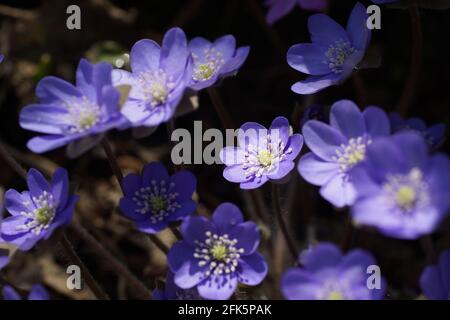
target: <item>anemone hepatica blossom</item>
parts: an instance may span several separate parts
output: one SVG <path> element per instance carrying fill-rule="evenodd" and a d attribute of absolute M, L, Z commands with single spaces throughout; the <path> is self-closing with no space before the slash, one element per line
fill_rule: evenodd
<path fill-rule="evenodd" d="M 170 177 L 164 165 L 158 162 L 148 164 L 144 167 L 142 175 L 134 174 L 130 174 L 125 177 L 122 183 L 124 192 L 124 196 L 120 201 L 120 207 L 124 215 L 136 223 L 139 230 L 152 234 L 162 230 L 167 227 L 169 223 L 183 219 L 194 212 L 196 208 L 196 203 L 191 199 L 196 188 L 196 178 L 192 173 L 186 170 L 180 171 Z"/>
<path fill-rule="evenodd" d="M 299 134 L 290 134 L 290 128 L 288 120 L 283 117 L 277 117 L 272 123 L 269 129 L 267 129 L 258 123 L 248 122 L 242 125 L 238 132 L 238 141 L 239 147 L 226 147 L 220 151 L 220 160 L 227 166 L 224 170 L 223 175 L 230 182 L 240 183 L 241 189 L 253 189 L 259 187 L 269 180 L 279 180 L 285 177 L 294 167 L 294 160 L 298 155 L 303 145 L 303 137 Z"/>
<path fill-rule="evenodd" d="M 153 292 L 153 299 L 156 300 L 202 300 L 197 291 L 196 288 L 186 289 L 182 289 L 175 284 L 174 279 L 174 275 L 170 270 L 167 272 L 165 286 L 164 290 L 160 289 L 155 289 Z"/>
<path fill-rule="evenodd" d="M 31 289 L 28 296 L 26 300 L 49 300 L 49 295 L 45 288 L 41 285 L 34 285 Z M 16 290 L 10 286 L 7 285 L 3 287 L 3 296 L 4 300 L 22 300 L 22 298 Z"/>
<path fill-rule="evenodd" d="M 357 3 L 352 12 L 348 21 L 346 30 L 325 14 L 316 14 L 310 17 L 308 21 L 308 28 L 311 35 L 312 43 L 303 43 L 292 46 L 287 53 L 287 58 L 288 64 L 293 68 L 310 76 L 304 80 L 296 83 L 290 88 L 295 92 L 299 94 L 311 94 L 319 91 L 327 87 L 338 84 L 347 78 L 357 66 L 364 56 L 372 34 L 366 25 L 367 15 L 365 7 L 361 4 Z"/>
<path fill-rule="evenodd" d="M 123 129 L 127 127 L 127 121 L 120 112 L 119 105 L 120 94 L 112 85 L 111 76 L 112 66 L 106 63 L 90 64 L 86 59 L 81 59 L 76 72 L 76 86 L 56 77 L 51 76 L 43 78 L 37 85 L 36 94 L 40 100 L 40 104 L 33 104 L 25 107 L 21 112 L 19 121 L 22 128 L 46 134 L 46 135 L 33 138 L 28 142 L 29 149 L 37 153 L 42 153 L 68 144 L 67 152 L 69 157 L 75 157 L 86 151 L 100 141 L 106 131 L 115 128 Z"/>
<path fill-rule="evenodd" d="M 201 90 L 214 84 L 219 80 L 231 74 L 235 74 L 242 65 L 248 56 L 249 50 L 248 46 L 236 48 L 236 39 L 231 35 L 226 35 L 219 38 L 212 43 L 205 39 L 200 37 L 192 39 L 189 43 L 189 50 L 191 54 L 193 66 L 191 79 L 189 85 L 189 87 L 195 90 Z"/>
<path fill-rule="evenodd" d="M 381 138 L 371 144 L 367 149 L 366 161 L 355 167 L 352 173 L 352 180 L 355 187 L 358 191 L 358 197 L 352 208 L 352 214 L 354 221 L 358 224 L 376 227 L 382 233 L 388 236 L 404 239 L 415 239 L 421 236 L 432 232 L 445 215 L 450 206 L 450 161 L 445 155 L 439 154 L 429 156 L 425 139 L 416 133 L 406 132 L 396 134 L 388 138 Z"/>
<path fill-rule="evenodd" d="M 374 289 L 368 289 L 367 282 L 368 277 L 367 268 L 372 265 L 376 264 L 375 260 L 370 253 L 364 250 L 358 249 L 353 250 L 344 255 L 341 252 L 338 247 L 330 243 L 322 243 L 302 253 L 300 260 L 304 267 L 299 268 L 293 268 L 285 272 L 282 278 L 281 287 L 283 295 L 290 300 L 378 300 L 383 298 L 385 293 L 385 282 L 383 277 L 378 285 L 374 283 Z"/>
<path fill-rule="evenodd" d="M 427 127 L 426 123 L 420 118 L 412 118 L 404 120 L 398 113 L 393 113 L 389 114 L 391 126 L 393 132 L 406 131 L 415 131 L 422 135 L 425 139 L 431 149 L 436 149 L 444 143 L 445 137 L 445 130 L 446 128 L 444 124 L 437 124 Z"/>
<path fill-rule="evenodd" d="M 388 117 L 382 109 L 375 107 L 368 107 L 362 113 L 352 101 L 342 100 L 335 103 L 331 108 L 329 125 L 313 119 L 305 123 L 302 130 L 306 144 L 312 152 L 305 154 L 298 163 L 298 171 L 305 180 L 314 185 L 321 186 L 320 195 L 337 207 L 352 205 L 356 196 L 355 188 L 352 183 L 350 174 L 354 166 L 365 159 L 367 146 L 375 139 L 381 136 L 386 136 L 390 134 L 390 127 Z"/>
<path fill-rule="evenodd" d="M 327 0 L 266 0 L 265 4 L 269 9 L 266 18 L 267 23 L 271 25 L 292 11 L 296 4 L 298 4 L 300 8 L 307 10 L 321 11 L 325 9 L 327 5 Z"/>
<path fill-rule="evenodd" d="M 420 279 L 420 286 L 424 294 L 428 299 L 439 300 L 450 300 L 450 251 L 446 250 L 440 255 L 439 260 L 437 264 L 426 267 L 422 273 Z"/>
<path fill-rule="evenodd" d="M 161 48 L 154 40 L 144 39 L 136 42 L 131 49 L 130 56 L 131 73 L 123 70 L 113 70 L 113 81 L 116 86 L 121 85 L 131 86 L 127 99 L 122 108 L 122 113 L 131 121 L 134 126 L 154 127 L 172 118 L 185 90 L 187 83 L 190 78 L 190 72 L 188 67 L 189 54 L 186 37 L 183 31 L 178 28 L 171 28 L 164 36 Z"/>
<path fill-rule="evenodd" d="M 65 169 L 60 168 L 55 171 L 50 184 L 47 182 L 41 173 L 34 169 L 30 169 L 27 175 L 27 182 L 29 190 L 20 193 L 13 189 L 8 190 L 5 195 L 5 206 L 7 210 L 11 215 L 3 220 L 1 226 L 1 237 L 3 241 L 17 246 L 21 250 L 25 251 L 31 249 L 40 239 L 48 239 L 56 228 L 60 227 L 70 222 L 78 197 L 74 196 L 69 193 L 69 185 L 68 174 Z"/>
<path fill-rule="evenodd" d="M 259 245 L 260 237 L 257 225 L 252 222 L 244 222 L 241 210 L 231 203 L 222 203 L 214 212 L 211 220 L 204 217 L 196 216 L 189 217 L 181 224 L 181 232 L 183 236 L 183 240 L 176 243 L 168 253 L 168 263 L 171 270 L 175 275 L 173 280 L 177 286 L 183 289 L 190 289 L 196 287 L 200 296 L 206 299 L 222 300 L 230 298 L 236 289 L 239 282 L 251 286 L 257 285 L 265 278 L 268 268 L 264 258 L 256 251 Z"/>

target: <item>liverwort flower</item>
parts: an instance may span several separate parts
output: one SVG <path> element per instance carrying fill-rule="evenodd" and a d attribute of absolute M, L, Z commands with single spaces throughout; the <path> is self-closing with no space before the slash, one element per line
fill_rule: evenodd
<path fill-rule="evenodd" d="M 381 136 L 386 136 L 390 134 L 390 127 L 388 118 L 384 111 L 377 107 L 368 107 L 362 113 L 352 101 L 346 100 L 341 100 L 332 105 L 330 113 L 330 125 L 312 119 L 304 124 L 302 132 L 306 143 L 311 151 L 303 156 L 298 163 L 298 171 L 305 180 L 314 185 L 321 186 L 320 195 L 337 207 L 342 207 L 353 204 L 356 196 L 356 192 L 350 175 L 355 165 L 362 161 L 366 158 L 366 148 L 372 141 Z"/>
<path fill-rule="evenodd" d="M 130 63 L 132 72 L 117 69 L 113 71 L 113 81 L 116 86 L 123 85 L 130 86 L 128 97 L 122 108 L 122 113 L 132 122 L 133 126 L 155 127 L 172 118 L 178 105 L 182 98 L 188 81 L 191 75 L 188 67 L 189 54 L 186 37 L 183 31 L 179 28 L 171 28 L 164 36 L 161 47 L 154 40 L 144 39 L 134 43 L 130 53 Z"/>
<path fill-rule="evenodd" d="M 347 28 L 345 29 L 325 14 L 316 14 L 310 17 L 308 21 L 308 28 L 311 35 L 312 43 L 303 43 L 292 46 L 287 53 L 287 62 L 293 68 L 310 76 L 304 80 L 296 83 L 290 88 L 295 92 L 299 94 L 310 94 L 315 93 L 327 87 L 341 83 L 344 80 L 357 68 L 359 63 L 363 58 L 371 37 L 371 33 L 366 25 L 367 15 L 365 7 L 361 3 L 357 3 L 354 8 L 347 23 Z"/>
<path fill-rule="evenodd" d="M 175 284 L 174 279 L 174 274 L 169 270 L 166 276 L 165 289 L 155 289 L 153 292 L 153 299 L 156 300 L 202 300 L 202 298 L 200 297 L 196 288 L 186 289 L 182 289 Z"/>
<path fill-rule="evenodd" d="M 303 144 L 303 137 L 299 134 L 290 134 L 290 128 L 288 120 L 283 117 L 277 117 L 268 129 L 257 123 L 253 122 L 248 122 L 242 125 L 238 132 L 238 141 L 239 147 L 226 147 L 220 151 L 220 160 L 227 166 L 224 170 L 223 175 L 230 182 L 240 183 L 241 189 L 253 189 L 259 187 L 269 180 L 279 180 L 285 177 L 294 167 L 294 161 L 301 149 Z"/>
<path fill-rule="evenodd" d="M 264 258 L 256 251 L 261 237 L 257 225 L 252 222 L 244 222 L 242 214 L 238 207 L 230 203 L 222 203 L 214 212 L 211 220 L 204 217 L 196 216 L 189 217 L 181 224 L 181 232 L 184 239 L 174 244 L 168 254 L 168 266 L 174 274 L 174 281 L 177 286 L 183 289 L 197 288 L 199 294 L 202 298 L 220 300 L 229 299 L 235 291 L 239 282 L 251 286 L 258 285 L 266 276 L 268 268 Z"/>
<path fill-rule="evenodd" d="M 219 38 L 212 43 L 205 39 L 200 37 L 192 39 L 189 43 L 189 48 L 192 58 L 193 67 L 191 79 L 189 83 L 189 88 L 196 90 L 200 90 L 213 85 L 225 77 L 229 75 L 235 74 L 245 61 L 249 53 L 249 46 L 236 48 L 236 39 L 231 35 L 226 35 Z"/>
<path fill-rule="evenodd" d="M 129 124 L 119 111 L 119 93 L 112 85 L 111 76 L 112 66 L 106 63 L 91 64 L 86 59 L 81 59 L 76 72 L 76 82 L 75 86 L 61 79 L 51 76 L 43 78 L 37 85 L 36 94 L 41 103 L 26 106 L 21 112 L 19 121 L 22 128 L 46 134 L 31 139 L 28 143 L 29 149 L 37 153 L 42 153 L 68 144 L 67 152 L 69 157 L 75 157 L 83 153 L 92 147 L 102 139 L 105 132 L 114 128 L 125 129 Z"/>
<path fill-rule="evenodd" d="M 300 257 L 300 263 L 304 266 L 290 269 L 282 276 L 281 287 L 282 292 L 286 299 L 291 300 L 376 300 L 383 299 L 386 289 L 386 285 L 383 278 L 379 279 L 378 283 L 373 283 L 374 288 L 369 290 L 368 283 L 368 267 L 376 264 L 375 260 L 369 252 L 359 249 L 354 249 L 344 255 L 342 253 L 336 245 L 329 243 L 321 243 L 302 253 Z"/>
<path fill-rule="evenodd" d="M 120 207 L 124 215 L 136 223 L 140 231 L 152 234 L 156 233 L 164 229 L 172 222 L 181 220 L 193 213 L 196 208 L 196 203 L 191 199 L 196 188 L 196 178 L 192 173 L 186 170 L 180 171 L 170 177 L 164 165 L 158 162 L 153 162 L 145 166 L 141 175 L 135 174 L 129 174 L 123 180 L 122 185 L 124 192 L 124 196 L 120 201 Z"/>
<path fill-rule="evenodd" d="M 450 300 L 450 251 L 446 250 L 440 256 L 438 263 L 435 265 L 427 266 L 422 273 L 420 279 L 420 286 L 426 298 L 434 300 Z"/>
<path fill-rule="evenodd" d="M 28 296 L 26 300 L 49 300 L 50 298 L 48 293 L 45 288 L 41 285 L 34 285 L 31 289 Z M 15 289 L 8 285 L 7 285 L 3 287 L 3 292 L 2 290 L 4 300 L 23 300 L 21 296 L 19 294 Z"/>
<path fill-rule="evenodd" d="M 266 0 L 265 4 L 269 9 L 266 18 L 266 22 L 271 25 L 289 13 L 297 5 L 301 8 L 307 10 L 321 11 L 325 9 L 327 5 L 327 0 Z"/>
<path fill-rule="evenodd" d="M 439 147 L 444 143 L 445 137 L 445 125 L 440 123 L 427 127 L 426 123 L 422 119 L 418 118 L 410 118 L 405 120 L 397 113 L 391 113 L 389 116 L 392 130 L 394 134 L 395 133 L 401 131 L 414 131 L 422 135 L 428 144 L 431 149 L 435 149 Z"/>
<path fill-rule="evenodd" d="M 30 249 L 39 241 L 43 239 L 48 239 L 57 228 L 69 223 L 72 217 L 74 209 L 79 197 L 70 194 L 68 174 L 65 169 L 58 168 L 53 175 L 51 182 L 49 184 L 41 173 L 34 169 L 30 169 L 27 175 L 27 182 L 29 190 L 20 193 L 13 189 L 8 190 L 5 195 L 5 207 L 11 215 L 3 220 L 0 228 L 2 240 L 16 246 L 21 250 L 26 251 Z"/>
<path fill-rule="evenodd" d="M 358 191 L 358 197 L 352 208 L 352 216 L 355 223 L 374 227 L 387 236 L 403 239 L 416 239 L 421 236 L 433 232 L 450 207 L 450 162 L 447 156 L 440 154 L 429 156 L 427 146 L 422 136 L 412 132 L 398 133 L 391 137 L 381 138 L 371 144 L 367 149 L 366 161 L 354 168 L 351 178 L 355 187 Z"/>

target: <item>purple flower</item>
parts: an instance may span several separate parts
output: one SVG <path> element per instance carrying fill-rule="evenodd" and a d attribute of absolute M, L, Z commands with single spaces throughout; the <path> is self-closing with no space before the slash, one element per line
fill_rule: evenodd
<path fill-rule="evenodd" d="M 171 28 L 164 36 L 161 48 L 154 40 L 144 39 L 136 42 L 131 49 L 130 55 L 131 73 L 123 70 L 113 70 L 113 81 L 116 86 L 121 85 L 131 86 L 127 100 L 123 106 L 122 113 L 132 122 L 133 126 L 155 127 L 171 119 L 182 97 L 191 75 L 188 67 L 189 54 L 186 37 L 183 31 L 179 28 Z"/>
<path fill-rule="evenodd" d="M 69 157 L 75 157 L 87 151 L 102 139 L 104 133 L 109 130 L 115 128 L 123 129 L 127 127 L 127 122 L 120 112 L 119 105 L 119 92 L 112 86 L 111 77 L 112 66 L 106 63 L 90 64 L 86 59 L 81 59 L 76 72 L 76 86 L 56 77 L 51 76 L 43 78 L 38 84 L 36 90 L 36 94 L 41 103 L 27 106 L 21 112 L 19 121 L 22 128 L 46 134 L 46 135 L 33 138 L 28 142 L 29 149 L 37 153 L 42 153 L 68 144 L 67 152 Z"/>
<path fill-rule="evenodd" d="M 364 56 L 372 34 L 366 25 L 367 15 L 365 7 L 361 4 L 357 3 L 354 8 L 348 21 L 346 30 L 329 17 L 323 14 L 316 14 L 310 17 L 308 21 L 308 28 L 311 34 L 312 43 L 303 43 L 292 46 L 287 53 L 287 60 L 289 65 L 293 68 L 303 73 L 311 75 L 304 80 L 296 83 L 290 88 L 295 92 L 299 94 L 310 94 L 315 93 L 327 87 L 338 84 L 345 80 L 353 71 Z"/>
<path fill-rule="evenodd" d="M 424 269 L 420 278 L 420 286 L 424 294 L 428 299 L 437 300 L 450 300 L 450 251 L 446 250 L 441 254 L 439 259 L 438 264 L 429 266 Z"/>
<path fill-rule="evenodd" d="M 211 220 L 204 217 L 196 216 L 188 217 L 181 226 L 181 232 L 184 239 L 174 244 L 168 254 L 168 264 L 171 270 L 175 274 L 174 281 L 177 286 L 183 289 L 190 289 L 196 287 L 200 296 L 205 299 L 224 300 L 230 298 L 235 291 L 239 282 L 251 286 L 258 285 L 265 278 L 268 268 L 264 258 L 256 251 L 259 245 L 260 237 L 257 225 L 252 222 L 244 222 L 242 214 L 238 207 L 230 203 L 222 203 L 215 211 Z"/>
<path fill-rule="evenodd" d="M 170 270 L 167 272 L 165 286 L 164 290 L 158 289 L 153 290 L 153 299 L 156 300 L 202 300 L 202 298 L 200 297 L 196 288 L 186 289 L 182 289 L 175 284 L 174 279 L 174 274 Z"/>
<path fill-rule="evenodd" d="M 311 151 L 303 156 L 298 163 L 298 171 L 305 180 L 314 185 L 321 186 L 320 195 L 336 207 L 342 207 L 353 204 L 356 194 L 350 175 L 355 165 L 362 161 L 366 158 L 366 148 L 373 140 L 381 136 L 386 136 L 390 134 L 390 129 L 388 117 L 383 110 L 377 107 L 368 107 L 362 113 L 352 101 L 342 100 L 335 103 L 330 110 L 330 125 L 314 120 L 307 121 L 303 128 L 305 142 Z"/>
<path fill-rule="evenodd" d="M 344 255 L 342 253 L 336 245 L 329 243 L 322 243 L 302 253 L 300 260 L 304 267 L 299 268 L 293 268 L 287 271 L 283 276 L 281 284 L 281 289 L 284 296 L 290 300 L 376 300 L 383 299 L 386 287 L 383 277 L 379 284 L 379 288 L 369 289 L 367 284 L 370 273 L 368 273 L 368 267 L 377 264 L 370 253 L 364 250 L 358 249 L 353 250 Z"/>
<path fill-rule="evenodd" d="M 308 10 L 321 11 L 325 9 L 327 5 L 327 0 L 266 0 L 265 4 L 269 9 L 266 18 L 267 23 L 271 25 L 286 15 L 291 12 L 297 3 L 302 9 Z"/>
<path fill-rule="evenodd" d="M 248 122 L 242 125 L 238 132 L 238 141 L 239 147 L 226 147 L 221 150 L 220 155 L 221 161 L 227 166 L 224 170 L 223 175 L 230 182 L 240 183 L 241 189 L 251 189 L 258 188 L 269 180 L 279 180 L 285 177 L 294 167 L 294 161 L 301 149 L 303 144 L 303 137 L 299 134 L 290 134 L 290 128 L 288 120 L 283 117 L 277 117 L 268 129 L 257 123 L 253 122 Z"/>
<path fill-rule="evenodd" d="M 231 35 L 226 35 L 219 38 L 212 43 L 205 39 L 200 37 L 192 39 L 189 43 L 189 48 L 192 58 L 193 67 L 191 79 L 189 83 L 189 87 L 195 90 L 200 90 L 213 85 L 226 76 L 235 74 L 245 61 L 249 53 L 249 46 L 236 48 L 236 39 Z"/>
<path fill-rule="evenodd" d="M 120 207 L 124 215 L 136 223 L 139 230 L 152 234 L 156 233 L 164 229 L 172 222 L 181 220 L 193 213 L 196 208 L 196 203 L 191 199 L 196 188 L 196 178 L 192 173 L 186 170 L 180 171 L 170 177 L 164 165 L 158 162 L 153 162 L 144 167 L 142 175 L 134 174 L 130 174 L 125 177 L 122 184 L 124 192 L 124 196 L 120 201 Z"/>
<path fill-rule="evenodd" d="M 397 113 L 393 113 L 389 114 L 391 126 L 393 133 L 401 131 L 414 131 L 422 135 L 432 150 L 440 147 L 444 143 L 445 137 L 445 130 L 446 128 L 444 124 L 437 124 L 427 127 L 426 123 L 420 118 L 410 118 L 405 120 Z"/>
<path fill-rule="evenodd" d="M 50 298 L 48 293 L 45 288 L 41 285 L 34 285 L 31 289 L 28 296 L 26 300 L 49 300 Z M 23 300 L 19 294 L 15 289 L 10 286 L 7 285 L 3 287 L 3 296 L 4 300 Z"/>
<path fill-rule="evenodd" d="M 70 222 L 77 201 L 79 197 L 70 195 L 68 174 L 65 169 L 59 168 L 55 172 L 50 183 L 48 183 L 41 173 L 34 169 L 30 169 L 27 176 L 27 182 L 29 190 L 20 193 L 13 189 L 8 190 L 5 195 L 5 206 L 11 216 L 4 219 L 1 225 L 1 237 L 3 241 L 15 245 L 21 250 L 26 251 L 32 248 L 36 243 L 42 239 L 48 239 L 56 228 L 60 227 Z"/>
<path fill-rule="evenodd" d="M 424 138 L 415 133 L 407 132 L 397 134 L 388 138 L 381 138 L 374 142 L 368 147 L 366 161 L 355 167 L 352 173 L 352 180 L 355 187 L 358 191 L 358 197 L 352 209 L 352 215 L 355 223 L 375 227 L 382 233 L 388 236 L 404 239 L 415 239 L 421 236 L 432 232 L 445 215 L 450 206 L 450 161 L 445 155 L 439 154 L 430 156 Z"/>

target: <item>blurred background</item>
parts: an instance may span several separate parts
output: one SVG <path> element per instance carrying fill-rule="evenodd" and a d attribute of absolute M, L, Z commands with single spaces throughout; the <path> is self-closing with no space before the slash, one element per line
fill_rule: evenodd
<path fill-rule="evenodd" d="M 372 61 L 381 61 L 379 68 L 363 69 L 339 87 L 332 87 L 312 96 L 298 96 L 289 87 L 304 76 L 289 67 L 286 61 L 286 52 L 291 45 L 309 41 L 306 18 L 314 13 L 297 8 L 272 26 L 265 23 L 266 8 L 261 0 L 228 0 L 224 1 L 200 0 L 148 0 L 142 1 L 85 0 L 81 1 L 47 0 L 6 1 L 0 0 L 0 53 L 6 56 L 0 66 L 0 140 L 25 167 L 35 167 L 49 174 L 59 165 L 69 170 L 74 189 L 81 197 L 76 217 L 98 240 L 150 287 L 154 288 L 166 273 L 165 257 L 145 237 L 134 230 L 132 224 L 120 216 L 116 207 L 121 193 L 101 149 L 95 149 L 75 160 L 66 159 L 64 148 L 42 155 L 35 155 L 26 149 L 26 143 L 34 134 L 19 128 L 18 117 L 21 108 L 35 101 L 34 89 L 38 80 L 47 75 L 55 75 L 69 81 L 74 81 L 74 71 L 81 56 L 94 62 L 107 61 L 118 67 L 128 68 L 128 51 L 137 40 L 148 38 L 160 41 L 164 33 L 172 26 L 182 27 L 188 38 L 201 36 L 212 40 L 225 34 L 234 34 L 238 45 L 250 45 L 250 55 L 237 76 L 225 80 L 219 90 L 226 106 L 236 125 L 252 120 L 267 126 L 277 116 L 287 116 L 297 132 L 308 107 L 314 105 L 323 106 L 326 114 L 330 105 L 338 99 L 354 99 L 360 106 L 377 105 L 388 111 L 394 110 L 399 102 L 408 74 L 412 43 L 411 28 L 408 10 L 382 7 L 382 29 L 374 32 L 368 55 Z M 418 85 L 407 115 L 422 117 L 429 125 L 440 122 L 450 123 L 450 98 L 448 86 L 450 78 L 449 47 L 450 13 L 445 10 L 421 10 L 424 45 L 424 52 Z M 291 229 L 301 249 L 316 241 L 332 241 L 339 244 L 344 233 L 348 212 L 336 210 L 320 198 L 316 188 L 306 184 L 295 171 L 289 182 L 282 189 L 282 200 Z M 418 298 L 418 277 L 427 260 L 419 241 L 403 241 L 386 238 L 371 230 L 357 229 L 350 246 L 366 248 L 375 255 L 390 285 L 388 298 Z M 9 267 L 3 273 L 2 279 L 25 289 L 41 280 L 55 298 L 83 299 L 92 297 L 88 290 L 72 291 L 65 288 L 67 260 L 50 240 L 30 253 L 17 253 Z M 125 172 L 138 172 L 145 163 L 161 159 L 170 169 L 170 147 L 165 126 L 161 126 L 154 134 L 144 139 L 133 139 L 130 132 L 111 132 L 110 136 L 121 167 Z M 186 165 L 198 178 L 197 198 L 200 214 L 210 214 L 220 202 L 231 201 L 238 204 L 250 218 L 254 209 L 247 193 L 222 178 L 223 165 Z M 261 288 L 254 288 L 251 296 L 255 298 L 278 298 L 277 279 L 289 262 L 283 240 L 274 229 L 264 228 L 265 254 L 274 254 L 272 275 Z M 113 298 L 131 298 L 122 279 L 118 277 L 87 247 L 75 240 L 76 248 L 97 279 Z M 175 126 L 192 130 L 194 120 L 203 120 L 203 130 L 222 127 L 206 92 L 199 92 L 199 109 L 175 120 Z M 356 1 L 348 0 L 330 0 L 328 14 L 344 26 Z M 0 158 L 0 185 L 5 190 L 12 187 L 22 190 L 25 184 Z M 81 9 L 81 30 L 67 30 L 66 25 L 66 7 L 76 3 Z M 450 223 L 446 221 L 434 237 L 437 250 L 450 247 Z M 260 200 L 268 220 L 272 219 L 269 192 L 263 187 Z M 170 233 L 162 233 L 162 238 L 169 243 L 174 241 Z M 441 149 L 448 154 L 449 146 L 447 142 Z M 371 1 L 360 1 L 368 6 Z M 264 292 L 274 292 L 272 297 Z"/>

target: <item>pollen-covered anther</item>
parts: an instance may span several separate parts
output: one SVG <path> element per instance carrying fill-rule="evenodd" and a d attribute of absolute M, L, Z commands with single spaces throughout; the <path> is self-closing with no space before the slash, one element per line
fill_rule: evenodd
<path fill-rule="evenodd" d="M 161 69 L 157 71 L 147 72 L 140 73 L 137 79 L 140 85 L 144 94 L 145 98 L 148 102 L 152 108 L 162 104 L 166 103 L 170 95 L 172 90 L 175 86 L 175 84 L 172 76 L 167 75 L 164 70 Z"/>
<path fill-rule="evenodd" d="M 192 79 L 196 81 L 205 81 L 210 79 L 218 72 L 225 62 L 223 58 L 223 54 L 219 51 L 214 48 L 209 48 L 204 50 L 204 57 L 202 60 L 197 54 L 192 54 L 193 59 L 194 63 L 194 68 L 192 76 Z"/>
<path fill-rule="evenodd" d="M 54 201 L 53 195 L 46 191 L 45 191 L 38 197 L 33 197 L 32 199 L 35 206 L 31 211 L 24 211 L 20 213 L 23 216 L 29 218 L 23 225 L 16 226 L 16 230 L 27 231 L 31 231 L 37 235 L 39 235 L 43 229 L 47 229 L 50 224 L 53 220 L 56 212 L 56 205 Z M 28 208 L 30 207 L 28 202 L 23 205 Z"/>
<path fill-rule="evenodd" d="M 65 119 L 69 127 L 68 128 L 69 132 L 74 133 L 80 133 L 86 131 L 90 129 L 94 126 L 101 121 L 101 112 L 100 108 L 97 104 L 90 101 L 87 97 L 84 96 L 80 98 L 74 97 L 69 103 L 65 104 L 68 112 L 66 116 L 65 114 Z"/>
<path fill-rule="evenodd" d="M 343 66 L 346 60 L 349 56 L 355 52 L 355 49 L 352 47 L 350 42 L 339 39 L 329 46 L 329 47 L 325 54 L 325 59 L 323 63 L 327 64 L 330 69 L 335 73 L 338 74 L 343 72 Z"/>
<path fill-rule="evenodd" d="M 348 144 L 343 144 L 335 151 L 336 155 L 332 157 L 332 160 L 337 162 L 340 166 L 340 172 L 345 173 L 352 167 L 360 162 L 365 159 L 366 151 L 367 146 L 371 143 L 371 140 L 363 137 L 349 139 Z"/>

